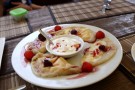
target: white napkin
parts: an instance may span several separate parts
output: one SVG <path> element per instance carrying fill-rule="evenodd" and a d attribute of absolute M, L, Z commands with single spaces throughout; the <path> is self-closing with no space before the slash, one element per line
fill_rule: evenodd
<path fill-rule="evenodd" d="M 5 38 L 0 38 L 0 69 L 1 67 L 2 57 L 5 44 Z"/>

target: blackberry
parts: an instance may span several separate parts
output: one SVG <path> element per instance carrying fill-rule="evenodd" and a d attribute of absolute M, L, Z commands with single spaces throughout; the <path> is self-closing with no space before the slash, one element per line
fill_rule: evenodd
<path fill-rule="evenodd" d="M 44 67 L 48 67 L 53 66 L 51 62 L 48 60 L 44 60 L 43 64 L 44 62 Z"/>
<path fill-rule="evenodd" d="M 71 30 L 71 34 L 76 35 L 77 35 L 77 31 L 75 30 Z"/>
<path fill-rule="evenodd" d="M 38 37 L 39 40 L 44 41 L 47 39 L 41 34 L 39 34 Z"/>
<path fill-rule="evenodd" d="M 100 45 L 99 48 L 101 50 L 105 52 L 107 51 L 106 47 L 104 45 Z"/>

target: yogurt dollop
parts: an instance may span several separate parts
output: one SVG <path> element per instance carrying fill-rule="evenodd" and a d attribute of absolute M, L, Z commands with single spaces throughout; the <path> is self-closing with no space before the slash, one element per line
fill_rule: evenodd
<path fill-rule="evenodd" d="M 50 45 L 50 49 L 54 52 L 60 54 L 69 54 L 77 52 L 81 45 L 81 42 L 78 40 L 73 38 L 67 37 L 59 37 L 61 38 L 57 38 L 53 40 L 53 43 L 55 43 Z"/>

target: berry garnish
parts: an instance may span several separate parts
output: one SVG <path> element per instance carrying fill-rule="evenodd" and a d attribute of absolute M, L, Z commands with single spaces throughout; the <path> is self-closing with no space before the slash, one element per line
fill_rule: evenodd
<path fill-rule="evenodd" d="M 41 34 L 39 34 L 38 37 L 39 40 L 44 41 L 47 39 Z"/>
<path fill-rule="evenodd" d="M 90 63 L 86 62 L 83 62 L 82 69 L 81 67 L 83 73 L 84 72 L 92 72 L 93 68 L 93 67 Z"/>
<path fill-rule="evenodd" d="M 61 26 L 57 25 L 54 27 L 55 32 L 56 31 L 57 31 L 61 30 Z"/>
<path fill-rule="evenodd" d="M 54 65 L 48 60 L 44 60 L 43 64 L 44 62 L 44 67 L 49 67 Z"/>
<path fill-rule="evenodd" d="M 105 52 L 107 51 L 107 50 L 106 46 L 102 45 L 101 46 L 100 44 L 99 49 Z"/>
<path fill-rule="evenodd" d="M 84 55 L 85 55 L 87 51 L 88 53 L 89 49 L 90 48 L 88 48 L 84 49 L 84 53 L 83 51 Z"/>
<path fill-rule="evenodd" d="M 31 61 L 31 60 L 34 55 L 34 53 L 32 51 L 28 50 L 29 51 L 25 51 L 24 55 L 27 60 Z"/>
<path fill-rule="evenodd" d="M 77 35 L 77 31 L 75 30 L 71 30 L 71 34 L 76 35 Z"/>
<path fill-rule="evenodd" d="M 102 31 L 98 31 L 96 34 L 96 38 L 99 39 L 101 39 L 105 37 L 105 35 Z"/>
<path fill-rule="evenodd" d="M 76 52 L 81 46 L 81 44 L 75 44 L 74 47 L 76 48 Z"/>

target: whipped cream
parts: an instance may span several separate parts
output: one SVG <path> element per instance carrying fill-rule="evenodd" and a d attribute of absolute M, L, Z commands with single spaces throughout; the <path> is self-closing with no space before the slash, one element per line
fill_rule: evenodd
<path fill-rule="evenodd" d="M 62 54 L 71 54 L 77 52 L 81 45 L 81 42 L 80 41 L 73 38 L 67 37 L 59 37 L 61 38 L 57 38 L 53 40 L 53 43 L 55 44 L 51 44 L 50 47 L 51 50 L 56 53 L 64 55 Z"/>

